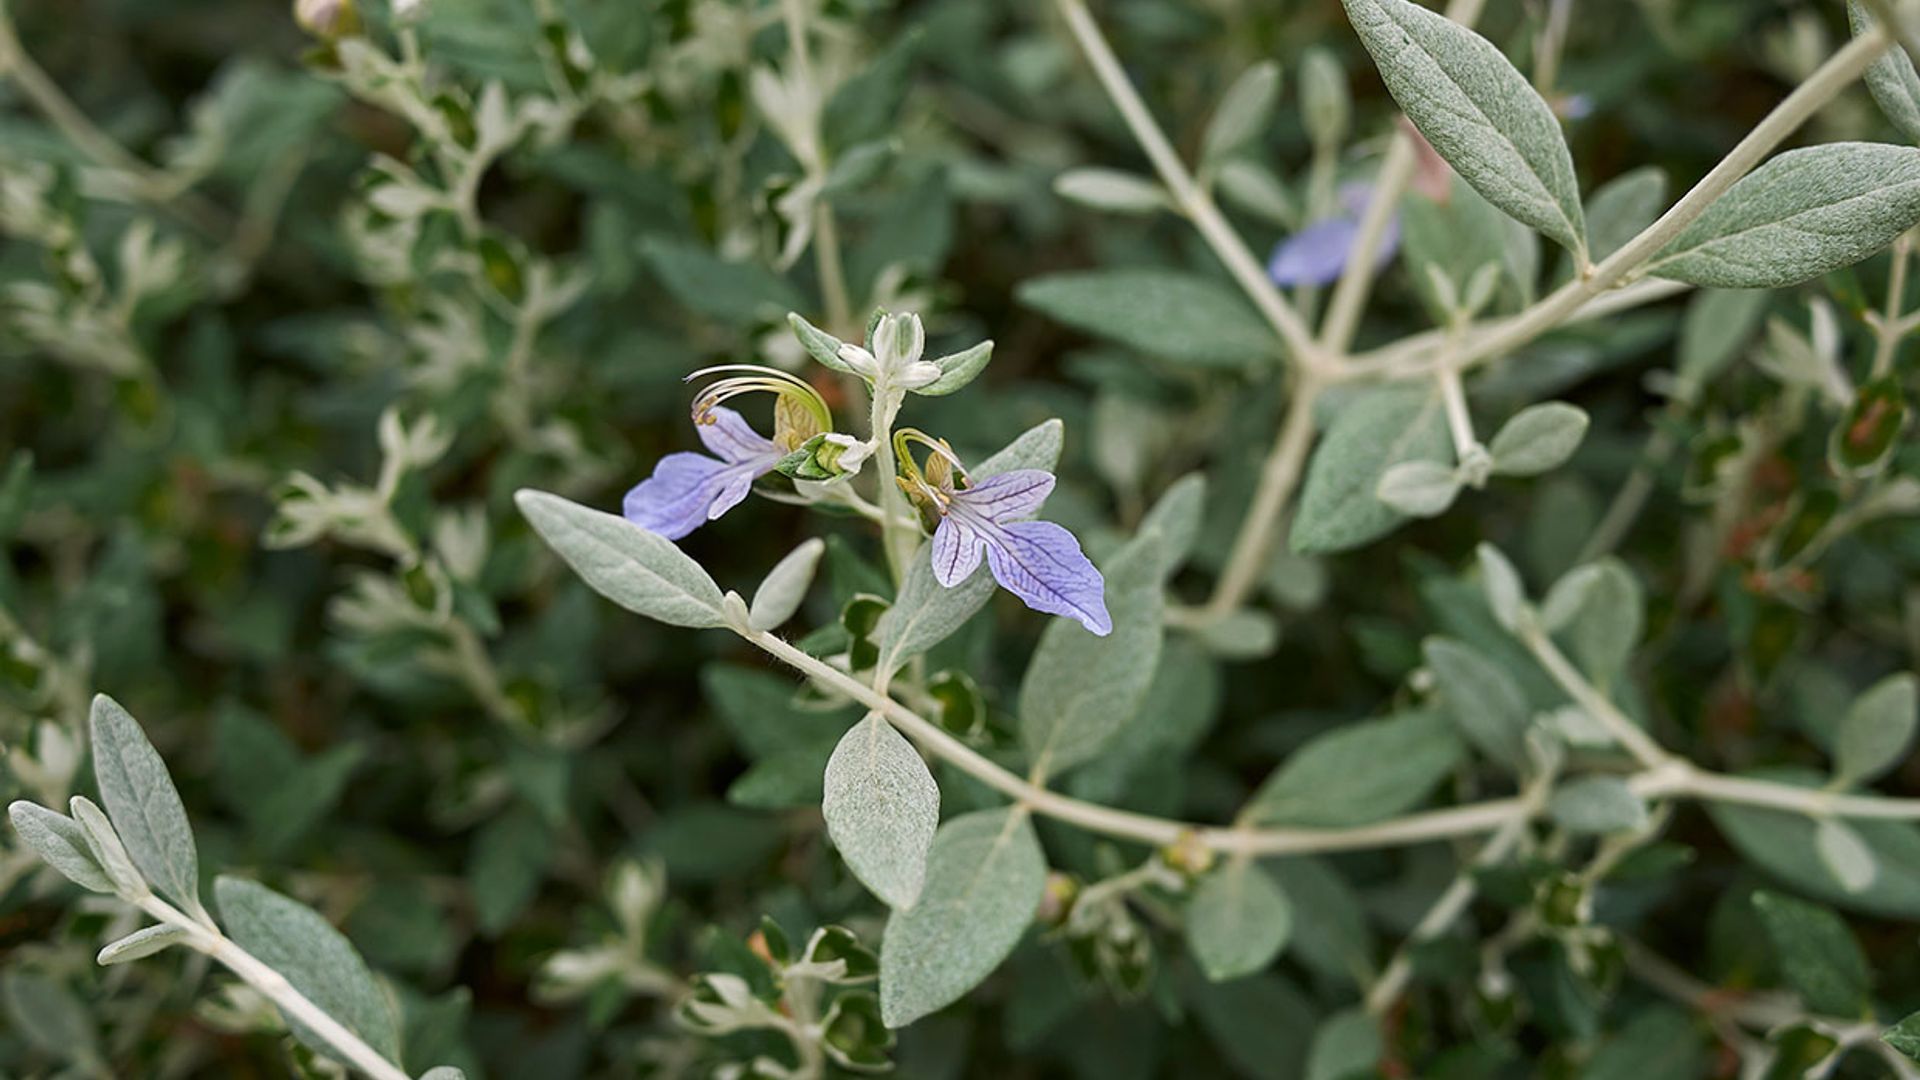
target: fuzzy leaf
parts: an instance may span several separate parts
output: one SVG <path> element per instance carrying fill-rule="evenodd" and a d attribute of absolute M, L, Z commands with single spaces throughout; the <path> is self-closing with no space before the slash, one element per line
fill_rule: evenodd
<path fill-rule="evenodd" d="M 585 507 L 556 495 L 524 488 L 515 495 L 516 504 L 546 542 L 595 591 L 627 609 L 670 625 L 697 628 L 725 626 L 721 592 L 707 572 L 673 543 L 618 516 Z"/>
<path fill-rule="evenodd" d="M 1526 769 L 1529 763 L 1525 740 L 1530 718 L 1524 694 L 1507 673 L 1480 653 L 1460 642 L 1444 638 L 1429 638 L 1424 645 L 1425 660 L 1434 675 L 1442 706 L 1465 737 L 1487 755 L 1517 772 Z"/>
<path fill-rule="evenodd" d="M 1076 329 L 1128 346 L 1148 356 L 1183 364 L 1207 367 L 1242 367 L 1280 355 L 1280 344 L 1266 324 L 1235 292 L 1213 280 L 1184 272 L 1161 269 L 1116 269 L 1051 275 L 1022 282 L 1016 294 L 1020 302 Z"/>
<path fill-rule="evenodd" d="M 1250 861 L 1236 859 L 1200 881 L 1186 910 L 1187 941 L 1203 973 L 1210 981 L 1221 982 L 1245 976 L 1265 968 L 1284 947 L 1292 929 L 1292 908 L 1286 895 L 1270 876 Z"/>
<path fill-rule="evenodd" d="M 197 853 L 191 825 L 163 760 L 133 718 L 113 699 L 100 695 L 94 699 L 91 716 L 91 733 L 96 777 L 105 810 L 133 862 L 157 891 L 192 910 L 200 908 Z"/>
<path fill-rule="evenodd" d="M 1243 812 L 1249 823 L 1314 827 L 1356 826 L 1390 817 L 1418 806 L 1459 763 L 1465 749 L 1447 719 L 1435 711 L 1412 711 L 1380 719 L 1348 724 L 1308 741 L 1275 770 L 1254 794 Z"/>
<path fill-rule="evenodd" d="M 1884 679 L 1862 694 L 1852 703 L 1840 724 L 1835 747 L 1835 774 L 1849 785 L 1869 782 L 1886 774 L 1901 762 L 1911 746 L 1916 727 L 1916 698 L 1920 683 L 1912 673 L 1900 673 Z"/>
<path fill-rule="evenodd" d="M 1325 553 L 1355 548 L 1387 534 L 1407 518 L 1380 500 L 1376 494 L 1385 473 L 1405 461 L 1446 462 L 1450 453 L 1450 442 L 1440 398 L 1423 389 L 1389 388 L 1366 392 L 1345 402 L 1333 419 L 1310 464 L 1289 541 L 1297 553 Z"/>
<path fill-rule="evenodd" d="M 1510 476 L 1532 476 L 1549 471 L 1564 463 L 1578 447 L 1589 425 L 1588 414 L 1576 407 L 1559 401 L 1530 406 L 1509 419 L 1495 435 L 1488 447 L 1494 461 L 1493 469 L 1496 474 Z"/>
<path fill-rule="evenodd" d="M 777 564 L 768 574 L 754 594 L 749 611 L 749 628 L 761 631 L 771 630 L 787 622 L 795 613 L 804 599 L 825 548 L 824 541 L 816 537 L 803 542 Z"/>
<path fill-rule="evenodd" d="M 842 737 L 825 768 L 822 809 L 830 837 L 853 874 L 884 902 L 895 909 L 910 908 L 918 901 L 925 881 L 928 857 L 939 822 L 940 791 L 924 760 L 911 744 L 876 712 L 871 714 Z"/>
<path fill-rule="evenodd" d="M 67 816 L 25 800 L 17 800 L 9 805 L 9 817 L 23 842 L 58 872 L 83 888 L 102 893 L 115 892 L 113 882 L 92 854 L 83 828 Z"/>

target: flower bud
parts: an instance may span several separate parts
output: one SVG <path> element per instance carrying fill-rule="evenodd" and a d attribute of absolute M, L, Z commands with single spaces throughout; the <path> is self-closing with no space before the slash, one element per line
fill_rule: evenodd
<path fill-rule="evenodd" d="M 1035 916 L 1037 922 L 1050 928 L 1056 928 L 1064 924 L 1080 892 L 1079 882 L 1073 876 L 1057 871 L 1049 873 L 1040 904 Z"/>
<path fill-rule="evenodd" d="M 357 34 L 360 28 L 360 20 L 354 0 L 294 0 L 294 19 L 304 30 L 316 37 L 329 41 Z"/>
<path fill-rule="evenodd" d="M 1203 875 L 1211 869 L 1216 861 L 1215 852 L 1201 841 L 1197 833 L 1187 829 L 1171 843 L 1160 849 L 1160 857 L 1166 865 L 1190 879 Z"/>

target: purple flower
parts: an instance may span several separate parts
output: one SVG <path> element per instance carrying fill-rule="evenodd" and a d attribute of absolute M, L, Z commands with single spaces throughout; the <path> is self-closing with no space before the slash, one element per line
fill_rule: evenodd
<path fill-rule="evenodd" d="M 682 538 L 707 521 L 714 520 L 744 500 L 754 480 L 772 471 L 785 454 L 774 442 L 759 435 L 735 410 L 717 405 L 708 407 L 695 426 L 703 443 L 715 458 L 692 452 L 673 453 L 660 460 L 651 476 L 626 493 L 622 510 L 628 521 L 671 540 Z"/>
<path fill-rule="evenodd" d="M 1373 186 L 1367 183 L 1352 183 L 1340 190 L 1341 214 L 1310 225 L 1277 244 L 1268 263 L 1268 275 L 1275 284 L 1286 287 L 1327 285 L 1337 281 L 1345 269 L 1359 240 L 1360 222 L 1372 197 Z M 1396 212 L 1382 235 L 1376 257 L 1376 266 L 1384 266 L 1397 250 L 1400 237 L 1400 223 Z"/>
<path fill-rule="evenodd" d="M 1113 627 L 1104 600 L 1104 580 L 1070 532 L 1053 522 L 1025 520 L 1038 510 L 1055 485 L 1055 476 L 1040 469 L 1020 469 L 987 478 L 973 486 L 957 490 L 947 482 L 932 494 L 941 519 L 930 544 L 934 576 L 942 586 L 954 587 L 975 573 L 984 554 L 993 578 L 1034 610 L 1074 618 L 1095 635 L 1108 635 Z"/>

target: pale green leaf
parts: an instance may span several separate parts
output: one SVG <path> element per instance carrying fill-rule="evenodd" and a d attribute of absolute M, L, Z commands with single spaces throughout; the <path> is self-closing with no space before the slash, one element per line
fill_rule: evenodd
<path fill-rule="evenodd" d="M 1124 214 L 1151 213 L 1167 209 L 1170 204 L 1164 188 L 1155 182 L 1135 174 L 1106 168 L 1080 168 L 1065 171 L 1054 179 L 1054 191 L 1065 199 L 1095 209 Z"/>
<path fill-rule="evenodd" d="M 83 828 L 67 816 L 25 800 L 17 800 L 9 805 L 9 817 L 23 842 L 58 872 L 76 884 L 95 892 L 114 893 L 113 883 L 92 853 Z"/>
<path fill-rule="evenodd" d="M 1280 94 L 1282 69 L 1279 64 L 1272 61 L 1262 61 L 1247 69 L 1226 91 L 1203 133 L 1201 154 L 1203 163 L 1212 163 L 1225 159 L 1256 140 L 1269 125 Z"/>
<path fill-rule="evenodd" d="M 188 938 L 187 931 L 176 926 L 162 924 L 149 926 L 114 941 L 102 948 L 97 955 L 96 962 L 103 966 L 129 962 L 153 955 Z"/>
<path fill-rule="evenodd" d="M 1523 691 L 1505 671 L 1477 651 L 1460 642 L 1444 638 L 1428 638 L 1423 647 L 1425 659 L 1434 676 L 1441 705 L 1464 736 L 1489 757 L 1515 771 L 1524 771 L 1529 765 L 1525 736 L 1531 719 Z"/>
<path fill-rule="evenodd" d="M 1878 874 L 1878 866 L 1873 852 L 1850 824 L 1837 818 L 1821 818 L 1815 824 L 1815 845 L 1822 862 L 1841 886 L 1849 893 L 1858 893 L 1870 887 Z"/>
<path fill-rule="evenodd" d="M 1375 62 L 1390 93 L 1439 154 L 1490 203 L 1574 251 L 1585 250 L 1585 225 L 1572 161 L 1556 117 L 1525 77 L 1488 41 L 1463 26 L 1407 0 L 1343 0 L 1350 19 Z"/>
<path fill-rule="evenodd" d="M 1415 460 L 1445 463 L 1452 449 L 1439 396 L 1424 389 L 1401 387 L 1370 390 L 1345 401 L 1335 416 L 1310 463 L 1290 536 L 1291 547 L 1298 553 L 1322 553 L 1352 549 L 1385 535 L 1405 520 L 1405 516 L 1379 500 L 1376 493 L 1383 475 L 1395 465 Z"/>
<path fill-rule="evenodd" d="M 1844 1018 L 1859 1018 L 1866 1006 L 1872 977 L 1866 957 L 1846 923 L 1830 909 L 1784 894 L 1763 892 L 1754 894 L 1753 905 L 1778 958 L 1783 976 L 1791 987 L 1798 992 L 1809 1009 L 1823 1015 Z"/>
<path fill-rule="evenodd" d="M 157 891 L 192 910 L 200 908 L 197 854 L 191 825 L 163 760 L 133 718 L 113 699 L 100 695 L 93 700 L 90 725 L 96 778 L 105 810 L 133 862 Z"/>
<path fill-rule="evenodd" d="M 1851 893 L 1838 881 L 1818 851 L 1817 827 L 1811 818 L 1794 812 L 1711 801 L 1703 804 L 1718 828 L 1746 859 L 1801 892 L 1848 910 L 1909 920 L 1920 918 L 1920 829 L 1906 822 L 1853 819 L 1849 825 L 1873 855 L 1878 873 L 1867 888 Z M 1825 778 L 1804 770 L 1779 769 L 1757 774 L 1760 778 L 1817 789 Z"/>
<path fill-rule="evenodd" d="M 214 891 L 222 921 L 230 937 L 247 952 L 282 975 L 306 997 L 390 1060 L 398 1060 L 398 1027 L 392 1006 L 352 944 L 321 916 L 304 905 L 255 882 L 224 875 L 215 880 Z M 304 1043 L 326 1053 L 335 1053 L 319 1037 L 299 1024 L 289 1024 Z"/>
<path fill-rule="evenodd" d="M 1591 580 L 1584 584 L 1581 607 L 1561 634 L 1578 666 L 1598 685 L 1607 686 L 1623 671 L 1637 645 L 1644 626 L 1645 595 L 1636 576 L 1618 559 L 1609 557 L 1594 563 Z"/>
<path fill-rule="evenodd" d="M 1534 476 L 1557 467 L 1565 462 L 1579 446 L 1589 425 L 1589 419 L 1584 410 L 1562 402 L 1548 402 L 1527 407 L 1507 421 L 1487 446 L 1494 460 L 1493 469 L 1496 474 L 1508 476 Z"/>
<path fill-rule="evenodd" d="M 1013 950 L 1032 921 L 1045 889 L 1046 862 L 1028 815 L 1021 809 L 981 810 L 952 819 L 939 829 L 929 856 L 926 883 L 915 907 L 892 912 L 884 932 L 880 957 L 880 989 L 883 1021 L 889 1028 L 900 1028 L 959 999 L 985 979 Z"/>
<path fill-rule="evenodd" d="M 1331 1015 L 1322 1022 L 1315 1034 L 1307 1065 L 1305 1080 L 1352 1080 L 1356 1077 L 1373 1075 L 1386 1049 L 1379 1022 L 1362 1007 L 1353 1007 Z"/>
<path fill-rule="evenodd" d="M 1586 212 L 1589 231 L 1590 257 L 1597 261 L 1609 256 L 1655 221 L 1667 206 L 1668 181 L 1665 173 L 1659 167 L 1650 165 L 1633 169 L 1614 178 L 1596 190 L 1587 203 Z"/>
<path fill-rule="evenodd" d="M 1573 832 L 1598 834 L 1638 830 L 1647 824 L 1648 814 L 1643 800 L 1618 776 L 1592 775 L 1572 779 L 1564 782 L 1554 790 L 1549 803 L 1549 812 L 1556 823 Z"/>
<path fill-rule="evenodd" d="M 1242 811 L 1247 821 L 1258 824 L 1334 827 L 1360 825 L 1390 817 L 1418 806 L 1458 765 L 1465 750 L 1447 719 L 1433 711 L 1414 711 L 1346 725 L 1313 739 L 1295 751 L 1258 789 Z"/>
<path fill-rule="evenodd" d="M 1249 860 L 1237 859 L 1199 881 L 1186 912 L 1186 932 L 1189 946 L 1200 968 L 1210 981 L 1221 982 L 1245 976 L 1265 968 L 1285 945 L 1292 928 L 1292 910 L 1286 895 L 1271 877 Z"/>
<path fill-rule="evenodd" d="M 1759 326 L 1769 295 L 1765 290 L 1726 290 L 1709 289 L 1699 291 L 1689 303 L 1681 327 L 1675 373 L 1684 393 L 1689 399 L 1713 381 L 1752 339 Z"/>
<path fill-rule="evenodd" d="M 1920 149 L 1874 143 L 1835 143 L 1784 152 L 1739 181 L 1658 253 L 1648 265 L 1649 273 L 1698 285 L 1728 288 L 1774 288 L 1792 285 L 1857 262 L 1882 249 L 1920 220 Z"/>
<path fill-rule="evenodd" d="M 830 837 L 853 874 L 885 903 L 896 909 L 911 908 L 919 898 L 925 881 L 928 858 L 939 822 L 940 791 L 924 760 L 911 744 L 877 713 L 872 713 L 842 737 L 825 767 L 822 810 Z"/>
<path fill-rule="evenodd" d="M 1196 366 L 1241 367 L 1279 355 L 1281 346 L 1269 328 L 1240 296 L 1214 280 L 1179 271 L 1160 269 L 1116 269 L 1051 275 L 1022 282 L 1016 294 L 1020 302 L 1074 328 L 1128 346 L 1148 356 Z"/>
<path fill-rule="evenodd" d="M 1920 141 L 1920 77 L 1913 60 L 1898 43 L 1884 52 L 1864 73 L 1863 78 L 1871 95 L 1887 118 L 1910 141 Z M 1850 30 L 1857 37 L 1870 31 L 1874 20 L 1860 0 L 1848 0 Z"/>
<path fill-rule="evenodd" d="M 780 561 L 768 574 L 754 594 L 749 610 L 749 627 L 761 631 L 772 630 L 788 621 L 798 609 L 812 581 L 825 547 L 824 541 L 816 537 L 806 540 Z"/>
<path fill-rule="evenodd" d="M 1916 1061 L 1920 1061 L 1920 1013 L 1915 1013 L 1886 1031 L 1881 1037 L 1887 1044 Z"/>
<path fill-rule="evenodd" d="M 516 504 L 542 537 L 592 589 L 625 608 L 667 624 L 695 628 L 725 626 L 721 592 L 706 571 L 671 542 L 618 516 L 595 510 L 546 492 L 524 489 L 515 494 Z"/>
<path fill-rule="evenodd" d="M 1517 570 L 1499 549 L 1488 543 L 1480 543 L 1476 549 L 1476 557 L 1481 573 L 1481 582 L 1489 609 L 1500 624 L 1509 631 L 1518 631 L 1527 603 L 1525 588 Z"/>
<path fill-rule="evenodd" d="M 1913 674 L 1904 672 L 1887 677 L 1860 695 L 1849 707 L 1840 724 L 1835 747 L 1835 774 L 1846 784 L 1861 784 L 1879 778 L 1900 764 L 1911 747 L 1916 728 L 1916 699 L 1920 684 Z"/>
<path fill-rule="evenodd" d="M 1380 502 L 1397 513 L 1416 518 L 1435 517 L 1453 505 L 1463 485 L 1456 469 L 1439 461 L 1417 460 L 1401 462 L 1388 468 L 1381 474 L 1374 493 Z"/>

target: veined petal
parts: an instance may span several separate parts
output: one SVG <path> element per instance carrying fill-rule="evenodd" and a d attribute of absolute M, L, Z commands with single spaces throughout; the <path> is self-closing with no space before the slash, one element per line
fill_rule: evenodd
<path fill-rule="evenodd" d="M 755 431 L 737 411 L 723 406 L 715 406 L 708 410 L 712 423 L 696 423 L 696 431 L 707 449 L 727 463 L 741 463 L 753 458 L 771 455 L 777 460 L 780 454 L 775 444 Z"/>
<path fill-rule="evenodd" d="M 989 477 L 953 496 L 966 510 L 995 523 L 1007 523 L 1030 517 L 1038 511 L 1055 486 L 1055 476 L 1041 469 L 1019 469 Z"/>
<path fill-rule="evenodd" d="M 954 587 L 969 578 L 978 568 L 987 542 L 975 529 L 956 518 L 949 517 L 942 520 L 935 532 L 930 545 L 932 565 L 935 578 L 943 587 Z"/>
<path fill-rule="evenodd" d="M 1103 636 L 1111 632 L 1112 624 L 1104 599 L 1104 579 L 1083 552 L 1074 535 L 1060 525 L 1044 521 L 1022 521 L 1000 526 L 985 534 L 989 567 L 995 579 L 1034 610 L 1075 618 L 1092 633 Z"/>
<path fill-rule="evenodd" d="M 623 514 L 630 522 L 669 539 L 678 540 L 709 519 L 709 509 L 717 493 L 726 483 L 727 463 L 697 453 L 681 452 L 668 455 L 658 462 L 652 475 L 631 489 L 623 500 Z"/>

